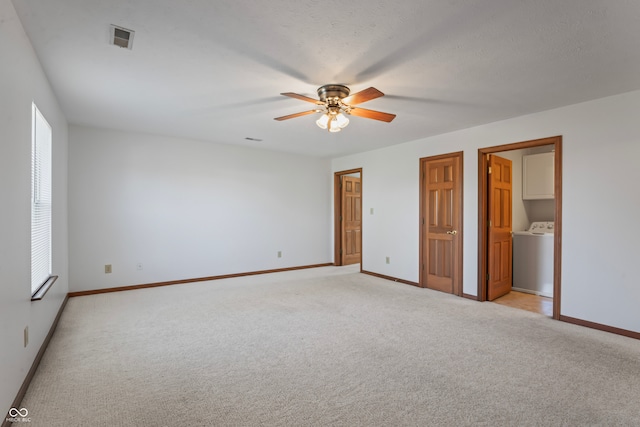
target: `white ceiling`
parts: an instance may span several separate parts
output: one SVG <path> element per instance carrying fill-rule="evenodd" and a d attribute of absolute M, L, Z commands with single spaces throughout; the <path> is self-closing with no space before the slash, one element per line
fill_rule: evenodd
<path fill-rule="evenodd" d="M 640 89 L 640 2 L 636 0 L 388 0 L 315 1 L 309 0 L 55 0 L 13 0 L 15 6 L 70 123 L 153 133 L 321 156 L 335 156 L 378 148 L 486 123 L 633 90 Z M 311 104 L 279 95 L 290 91 L 316 98 L 316 88 L 326 83 L 346 83 L 354 93 L 373 85 L 387 95 L 360 106 L 398 115 L 391 124 L 352 116 L 350 126 L 336 135 L 317 128 L 314 115 L 278 122 L 272 118 L 311 109 Z M 136 31 L 132 50 L 122 49 L 108 43 L 110 23 Z M 246 137 L 263 139 L 259 142 L 247 141 Z"/>

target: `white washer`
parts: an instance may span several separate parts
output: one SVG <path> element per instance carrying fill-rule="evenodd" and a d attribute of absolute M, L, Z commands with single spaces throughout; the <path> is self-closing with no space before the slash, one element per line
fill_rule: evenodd
<path fill-rule="evenodd" d="M 513 290 L 540 295 L 553 298 L 554 258 L 554 222 L 533 222 L 527 231 L 513 232 Z"/>

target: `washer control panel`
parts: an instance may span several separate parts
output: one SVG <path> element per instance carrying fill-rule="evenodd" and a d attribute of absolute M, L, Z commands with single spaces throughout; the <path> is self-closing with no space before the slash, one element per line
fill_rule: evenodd
<path fill-rule="evenodd" d="M 547 233 L 554 233 L 554 222 L 552 221 L 544 221 L 540 222 L 533 222 L 530 227 L 527 231 L 534 233 L 544 234 Z"/>

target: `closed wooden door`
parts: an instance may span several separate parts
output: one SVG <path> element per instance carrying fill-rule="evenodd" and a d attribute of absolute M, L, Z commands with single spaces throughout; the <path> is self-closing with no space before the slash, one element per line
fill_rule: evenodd
<path fill-rule="evenodd" d="M 512 285 L 512 161 L 493 155 L 489 155 L 488 184 L 488 244 L 487 259 L 488 263 L 487 294 L 487 299 L 491 301 L 510 292 Z"/>
<path fill-rule="evenodd" d="M 361 233 L 362 221 L 362 194 L 361 181 L 360 177 L 343 176 L 341 188 L 342 199 L 341 203 L 342 209 L 341 217 L 342 229 L 342 265 L 361 263 L 361 255 L 362 237 Z"/>
<path fill-rule="evenodd" d="M 421 225 L 422 229 L 421 248 L 421 263 L 420 286 L 462 296 L 461 263 L 461 258 L 462 190 L 462 152 L 444 156 L 422 159 L 421 164 L 422 179 L 421 186 Z"/>

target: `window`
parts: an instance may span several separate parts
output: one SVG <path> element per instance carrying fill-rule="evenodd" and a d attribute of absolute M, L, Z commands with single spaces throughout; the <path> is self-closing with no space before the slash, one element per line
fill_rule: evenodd
<path fill-rule="evenodd" d="M 52 219 L 52 129 L 37 107 L 33 103 L 32 112 L 32 176 L 31 231 L 31 287 L 32 299 L 40 299 L 43 294 L 52 283 L 52 253 L 51 249 Z M 36 298 L 36 294 L 41 294 L 39 298 Z"/>

